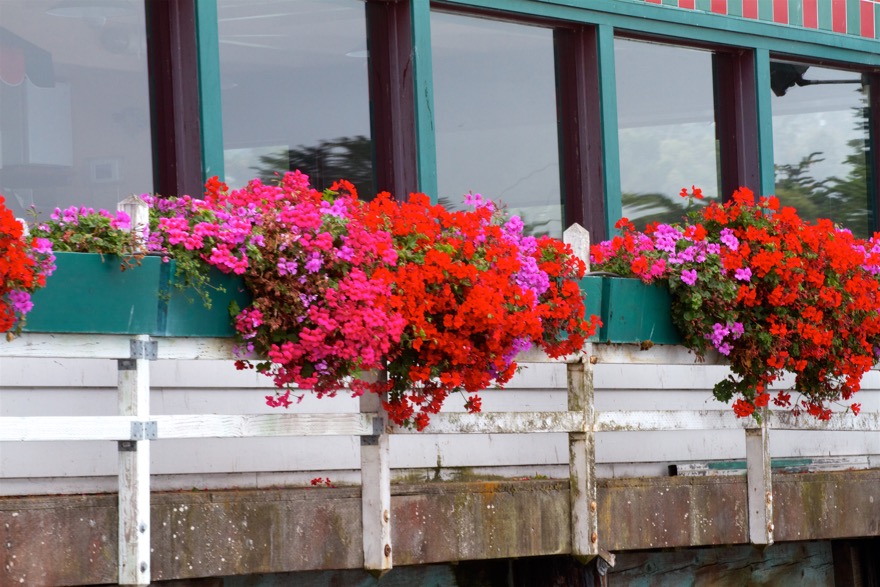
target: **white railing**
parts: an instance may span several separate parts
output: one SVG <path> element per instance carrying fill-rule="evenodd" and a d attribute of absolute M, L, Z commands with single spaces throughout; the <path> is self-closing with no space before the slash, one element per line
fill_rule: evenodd
<path fill-rule="evenodd" d="M 390 434 L 414 434 L 414 430 L 390 426 L 375 394 L 360 397 L 360 413 L 348 414 L 173 415 L 150 416 L 150 361 L 163 360 L 231 359 L 232 341 L 225 339 L 153 338 L 147 336 L 26 334 L 0 346 L 0 357 L 51 358 L 93 358 L 117 360 L 119 411 L 117 416 L 0 417 L 0 442 L 97 440 L 118 441 L 119 584 L 147 586 L 150 582 L 150 443 L 155 440 L 191 438 L 229 438 L 334 435 L 361 437 L 361 457 L 364 567 L 370 570 L 384 571 L 393 567 L 389 443 Z M 830 421 L 796 420 L 787 413 L 766 412 L 760 428 L 751 420 L 736 419 L 729 410 L 681 411 L 597 411 L 594 407 L 593 368 L 594 363 L 694 364 L 696 358 L 682 347 L 655 346 L 643 351 L 636 345 L 587 345 L 579 354 L 567 358 L 568 404 L 566 411 L 536 412 L 441 413 L 433 416 L 425 434 L 479 434 L 568 433 L 569 445 L 571 532 L 571 554 L 583 560 L 600 555 L 613 564 L 613 556 L 602 550 L 598 533 L 595 446 L 595 433 L 615 431 L 744 430 L 746 439 L 749 535 L 753 544 L 772 544 L 773 540 L 769 439 L 771 429 L 854 431 L 880 431 L 880 413 L 863 413 L 856 419 L 847 414 L 833 415 Z M 544 354 L 532 351 L 520 357 L 522 363 L 550 362 Z M 708 358 L 709 364 L 721 362 L 717 356 Z"/>

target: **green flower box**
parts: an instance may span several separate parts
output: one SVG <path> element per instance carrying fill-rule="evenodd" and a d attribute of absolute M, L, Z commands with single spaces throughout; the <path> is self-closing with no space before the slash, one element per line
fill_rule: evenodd
<path fill-rule="evenodd" d="M 164 263 L 160 257 L 145 257 L 139 266 L 120 271 L 121 260 L 115 256 L 84 253 L 62 253 L 56 253 L 56 271 L 48 278 L 46 287 L 35 292 L 32 298 L 35 307 L 27 316 L 24 332 L 89 333 L 192 337 L 232 337 L 234 333 L 228 307 L 234 299 L 242 308 L 250 302 L 240 279 L 217 272 L 211 275 L 211 284 L 224 286 L 225 292 L 210 290 L 212 308 L 206 309 L 196 291 L 174 288 L 175 261 Z"/>
<path fill-rule="evenodd" d="M 596 336 L 590 339 L 594 342 L 627 343 L 638 343 L 649 341 L 658 344 L 682 344 L 681 336 L 672 321 L 670 293 L 667 286 L 654 284 L 648 285 L 638 279 L 601 276 L 587 276 L 581 282 L 581 289 L 586 293 L 587 315 L 594 314 L 601 318 L 603 324 Z"/>

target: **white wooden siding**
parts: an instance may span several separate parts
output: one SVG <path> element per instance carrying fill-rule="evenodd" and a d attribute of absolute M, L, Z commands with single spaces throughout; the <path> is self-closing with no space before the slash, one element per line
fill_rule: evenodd
<path fill-rule="evenodd" d="M 346 437 L 272 438 L 166 440 L 152 442 L 153 489 L 199 487 L 256 487 L 288 483 L 305 483 L 319 473 L 341 483 L 359 480 L 359 439 Z M 454 477 L 459 467 L 511 476 L 567 476 L 568 448 L 566 434 L 516 435 L 419 435 L 391 436 L 391 465 L 398 475 L 433 476 Z M 0 416 L 80 416 L 117 414 L 116 364 L 113 360 L 0 358 Z M 118 452 L 114 441 L 0 443 L 0 495 L 115 490 Z M 279 412 L 264 405 L 263 397 L 273 391 L 267 380 L 253 372 L 237 372 L 228 361 L 157 361 L 151 364 L 151 414 L 270 414 Z M 696 365 L 599 365 L 595 365 L 596 407 L 600 412 L 623 410 L 699 410 L 724 408 L 711 397 L 710 387 L 727 372 L 724 367 Z M 745 458 L 745 440 L 741 430 L 638 432 L 598 433 L 596 450 L 600 476 L 662 475 L 670 463 Z M 484 411 L 563 411 L 567 406 L 565 365 L 529 364 L 505 390 L 487 390 L 483 395 Z M 773 457 L 796 457 L 870 455 L 871 466 L 880 466 L 880 433 L 779 431 L 773 431 L 770 447 Z M 308 397 L 290 409 L 300 413 L 357 413 L 357 401 L 343 396 L 318 400 Z M 866 412 L 880 412 L 880 373 L 874 371 L 865 376 L 864 389 L 857 397 Z M 454 396 L 448 399 L 450 408 L 458 408 L 463 400 Z"/>

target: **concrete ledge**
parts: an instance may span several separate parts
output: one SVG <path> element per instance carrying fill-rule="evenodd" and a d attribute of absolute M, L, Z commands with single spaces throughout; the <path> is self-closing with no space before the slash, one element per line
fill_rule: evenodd
<path fill-rule="evenodd" d="M 360 489 L 355 487 L 155 493 L 152 497 L 153 580 L 362 567 Z M 513 558 L 567 553 L 569 549 L 568 481 L 548 480 L 394 485 L 392 499 L 394 562 L 398 566 L 473 559 Z M 114 584 L 116 577 L 116 495 L 0 498 L 0 534 L 4 562 L 0 572 L 0 585 Z M 601 481 L 599 489 L 599 524 L 601 547 L 613 551 L 746 543 L 747 535 L 745 513 L 745 480 L 741 477 L 667 477 Z M 880 470 L 774 476 L 774 520 L 778 542 L 880 535 Z"/>

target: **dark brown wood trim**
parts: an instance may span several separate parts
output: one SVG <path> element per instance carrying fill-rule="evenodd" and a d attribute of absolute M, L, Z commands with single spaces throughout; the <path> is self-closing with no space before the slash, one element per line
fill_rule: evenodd
<path fill-rule="evenodd" d="M 589 230 L 592 241 L 606 239 L 602 158 L 601 104 L 599 82 L 598 47 L 595 29 L 591 27 L 580 27 L 573 29 L 559 29 L 555 31 L 557 71 L 557 106 L 559 127 L 561 183 L 564 195 L 564 224 L 579 223 Z"/>
<path fill-rule="evenodd" d="M 416 132 L 411 15 L 409 2 L 398 0 L 389 1 L 369 0 L 366 5 L 369 59 L 369 86 L 371 109 L 371 129 L 374 157 L 374 175 L 377 191 L 390 191 L 397 199 L 405 199 L 409 193 L 418 189 L 416 145 Z"/>
<path fill-rule="evenodd" d="M 869 126 L 868 133 L 869 147 L 867 155 L 867 176 L 870 217 L 869 230 L 873 232 L 880 231 L 880 183 L 877 182 L 880 178 L 880 73 L 864 73 L 869 95 L 868 106 L 869 110 L 867 118 Z"/>
<path fill-rule="evenodd" d="M 739 186 L 749 187 L 756 193 L 760 193 L 760 168 L 756 95 L 755 55 L 750 51 L 718 52 L 713 55 L 714 70 L 716 133 L 720 154 L 720 187 L 723 200 L 729 198 Z"/>
<path fill-rule="evenodd" d="M 184 195 L 200 196 L 203 191 L 202 176 L 197 45 L 195 13 L 195 0 L 175 0 L 174 2 L 152 1 L 146 3 L 149 77 L 151 81 L 151 99 L 154 164 L 154 190 L 164 195 Z"/>

